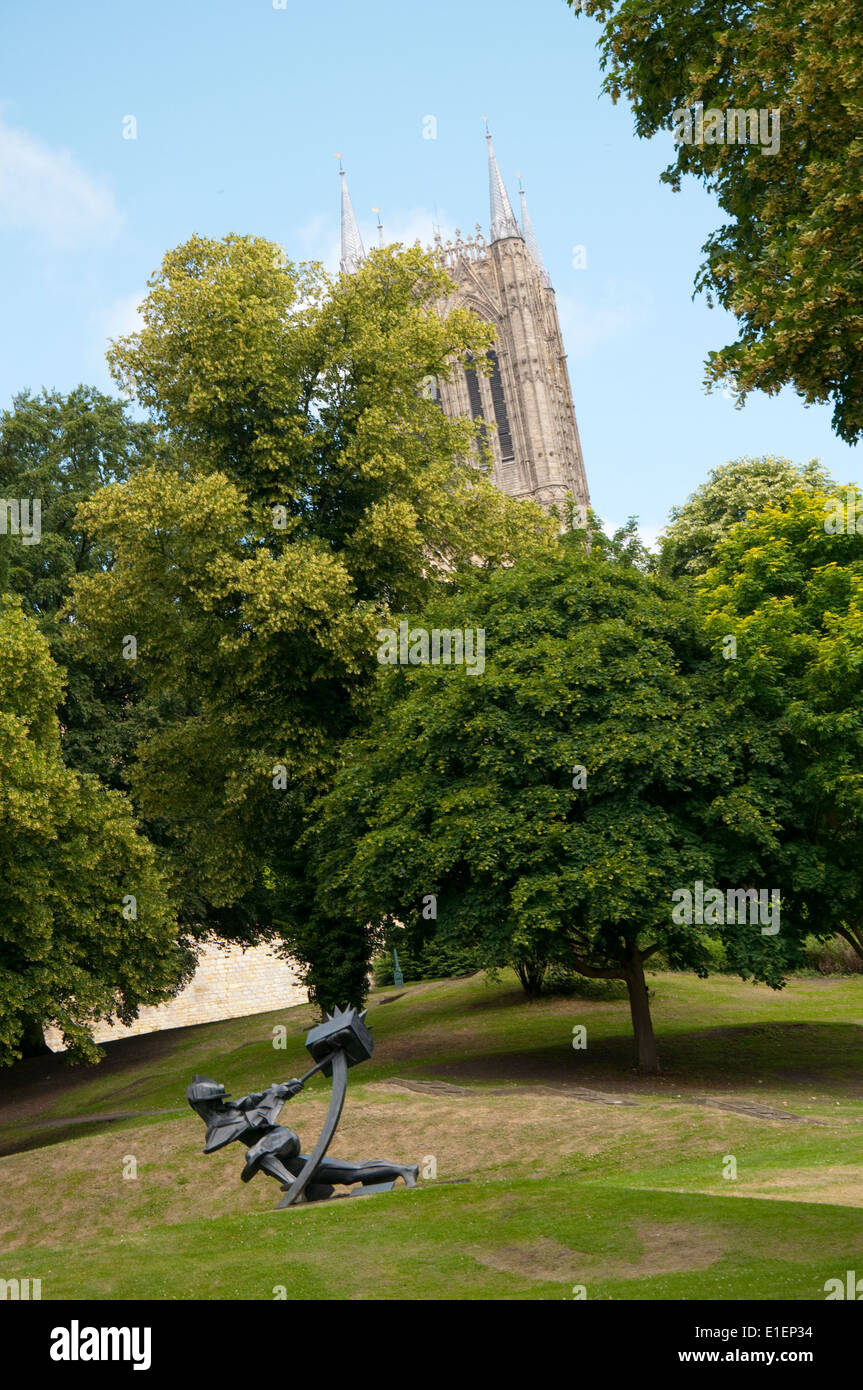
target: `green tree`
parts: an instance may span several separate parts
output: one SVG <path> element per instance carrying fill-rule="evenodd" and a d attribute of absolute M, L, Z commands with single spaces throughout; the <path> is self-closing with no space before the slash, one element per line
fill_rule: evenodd
<path fill-rule="evenodd" d="M 778 833 L 765 867 L 785 889 L 782 931 L 809 932 L 824 939 L 838 932 L 863 958 L 863 773 L 863 500 L 854 486 L 823 495 L 796 491 L 789 506 L 769 508 L 728 535 L 717 550 L 716 562 L 699 583 L 699 600 L 708 630 L 718 642 L 724 633 L 735 636 L 736 658 L 725 663 L 724 680 L 732 718 L 743 709 L 758 722 L 775 747 L 782 776 L 775 779 L 773 801 Z"/>
<path fill-rule="evenodd" d="M 797 466 L 789 460 L 770 455 L 757 458 L 744 458 L 732 461 L 712 470 L 707 481 L 692 494 L 683 505 L 672 510 L 671 520 L 662 537 L 660 569 L 675 575 L 701 575 L 713 564 L 717 546 L 730 529 L 769 506 L 781 508 L 793 492 L 801 488 L 814 493 L 830 486 L 830 479 L 816 459 Z"/>
<path fill-rule="evenodd" d="M 7 600 L 0 609 L 0 1066 L 40 1047 L 42 1025 L 52 1020 L 61 1028 L 72 1057 L 93 1060 L 99 1055 L 92 1041 L 92 1024 L 100 1019 L 130 1022 L 141 1004 L 161 1002 L 174 991 L 190 961 L 175 943 L 176 925 L 151 845 L 137 830 L 126 799 L 91 776 L 76 774 L 62 764 L 56 707 L 62 692 L 60 674 L 34 621 Z"/>
<path fill-rule="evenodd" d="M 863 202 L 859 195 L 863 172 L 860 120 L 863 103 L 863 13 L 858 5 L 826 0 L 576 0 L 568 3 L 603 22 L 601 48 L 606 90 L 616 102 L 623 93 L 633 106 L 636 134 L 645 138 L 672 127 L 676 112 L 699 101 L 708 109 L 779 112 L 778 147 L 770 151 L 756 143 L 678 143 L 674 160 L 661 177 L 677 191 L 685 174 L 693 174 L 715 193 L 728 221 L 708 238 L 696 285 L 738 318 L 738 341 L 708 355 L 706 382 L 732 382 L 742 402 L 753 389 L 773 394 L 790 384 L 807 403 L 832 402 L 834 430 L 849 444 L 863 435 L 863 256 Z"/>
<path fill-rule="evenodd" d="M 18 536 L 0 536 L 0 591 L 17 593 L 48 639 L 53 655 L 66 670 L 66 687 L 60 715 L 64 761 L 76 770 L 96 773 L 109 785 L 122 788 L 124 771 L 139 736 L 137 725 L 143 716 L 127 673 L 106 662 L 100 653 L 74 656 L 65 640 L 68 622 L 64 615 L 74 576 L 110 569 L 112 555 L 91 536 L 77 517 L 77 507 L 109 482 L 125 480 L 134 469 L 156 459 L 157 441 L 152 423 L 132 421 L 124 404 L 90 387 L 80 386 L 65 396 L 55 391 L 15 396 L 11 410 L 0 413 L 0 498 L 38 500 L 41 515 L 39 543 L 24 545 Z"/>
<path fill-rule="evenodd" d="M 611 542 L 598 531 L 569 534 L 551 555 L 524 559 L 512 568 L 465 581 L 457 597 L 426 610 L 421 621 L 427 629 L 485 629 L 485 672 L 444 665 L 395 666 L 382 681 L 371 726 L 348 743 L 342 767 L 305 840 L 322 902 L 375 951 L 393 918 L 403 922 L 415 943 L 435 929 L 444 939 L 476 944 L 492 967 L 518 958 L 555 959 L 588 976 L 626 981 L 641 1071 L 659 1069 L 643 966 L 660 949 L 671 965 L 707 974 L 707 937 L 697 926 L 674 923 L 672 893 L 696 879 L 715 883 L 727 870 L 757 874 L 758 845 L 771 839 L 769 799 L 751 794 L 745 804 L 734 793 L 746 758 L 759 756 L 729 722 L 709 652 L 697 633 L 687 589 L 643 572 L 630 528 Z M 755 928 L 734 926 L 727 935 L 741 937 L 736 963 L 744 973 L 779 984 L 787 945 L 768 941 Z M 429 897 L 436 899 L 436 921 L 428 922 Z"/>
<path fill-rule="evenodd" d="M 41 538 L 37 545 L 24 545 L 10 537 L 3 537 L 3 588 L 21 594 L 29 610 L 39 617 L 59 612 L 68 599 L 73 576 L 110 565 L 110 557 L 76 521 L 76 507 L 109 482 L 125 479 L 136 466 L 155 458 L 156 438 L 152 424 L 130 420 L 124 403 L 82 384 L 67 395 L 47 390 L 36 396 L 24 391 L 13 398 L 11 410 L 0 412 L 0 497 L 37 498 L 41 504 Z"/>
<path fill-rule="evenodd" d="M 183 924 L 213 924 L 254 937 L 285 927 L 301 960 L 333 958 L 345 951 L 339 922 L 316 913 L 298 843 L 309 806 L 328 780 L 342 739 L 362 720 L 377 669 L 375 633 L 386 616 L 420 604 L 467 568 L 502 566 L 526 550 L 553 544 L 554 524 L 532 505 L 515 502 L 494 488 L 475 450 L 475 422 L 449 419 L 417 386 L 426 376 L 445 376 L 490 343 L 490 330 L 467 311 L 435 312 L 450 283 L 431 255 L 389 248 L 372 254 L 356 275 L 331 281 L 318 266 L 291 266 L 273 243 L 232 235 L 219 242 L 196 238 L 166 256 L 142 310 L 144 329 L 115 345 L 110 358 L 116 376 L 151 412 L 167 438 L 172 457 L 105 488 L 80 511 L 81 523 L 113 557 L 112 567 L 77 579 L 73 633 L 82 650 L 124 666 L 146 699 L 179 701 L 172 718 L 143 734 L 131 775 L 137 806 L 166 847 L 183 904 Z M 136 658 L 127 661 L 128 637 L 136 638 Z"/>

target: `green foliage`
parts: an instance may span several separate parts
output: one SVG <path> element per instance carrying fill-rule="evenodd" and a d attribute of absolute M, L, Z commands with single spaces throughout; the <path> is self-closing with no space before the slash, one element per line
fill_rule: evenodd
<path fill-rule="evenodd" d="M 591 978 L 578 973 L 561 964 L 552 964 L 545 974 L 541 992 L 545 996 L 570 996 L 599 1001 L 616 1001 L 626 999 L 627 989 L 625 981 L 618 979 Z M 651 957 L 651 969 L 655 969 L 658 957 Z"/>
<path fill-rule="evenodd" d="M 156 440 L 152 425 L 129 420 L 124 404 L 90 387 L 80 386 L 67 395 L 44 391 L 36 397 L 25 391 L 13 398 L 12 410 L 0 412 L 0 496 L 41 499 L 41 539 L 38 545 L 27 546 L 10 536 L 0 538 L 4 561 L 3 588 L 20 594 L 34 615 L 56 614 L 65 604 L 74 575 L 110 566 L 110 556 L 75 518 L 78 505 L 107 483 L 126 478 L 134 467 L 154 456 Z"/>
<path fill-rule="evenodd" d="M 775 768 L 769 781 L 776 830 L 762 863 L 787 895 L 781 928 L 828 938 L 837 932 L 863 955 L 863 876 L 860 853 L 863 836 L 863 705 L 860 686 L 863 669 L 863 535 L 854 528 L 832 533 L 835 497 L 799 490 L 785 508 L 771 507 L 730 533 L 717 549 L 715 566 L 699 581 L 700 603 L 707 630 L 717 642 L 727 633 L 736 636 L 737 657 L 726 662 L 723 676 L 731 718 L 750 718 L 764 743 L 774 748 Z M 858 491 L 851 485 L 841 493 L 851 498 L 851 510 L 862 505 Z M 744 802 L 752 788 L 744 787 L 739 794 Z M 763 796 L 763 780 L 755 795 Z"/>
<path fill-rule="evenodd" d="M 196 237 L 166 256 L 142 308 L 143 330 L 115 344 L 110 355 L 114 375 L 148 407 L 166 435 L 171 454 L 102 491 L 80 511 L 83 524 L 113 556 L 112 568 L 80 577 L 76 587 L 74 645 L 85 656 L 99 654 L 130 674 L 146 703 L 173 702 L 168 717 L 142 731 L 130 779 L 143 816 L 159 830 L 190 930 L 217 929 L 250 939 L 278 931 L 320 1004 L 356 1002 L 365 991 L 369 953 L 345 938 L 342 921 L 317 905 L 298 844 L 310 804 L 328 782 L 342 739 L 362 722 L 378 668 L 376 630 L 409 605 L 419 605 L 475 567 L 493 569 L 553 543 L 554 525 L 533 505 L 515 502 L 495 489 L 481 467 L 469 467 L 475 425 L 448 417 L 417 388 L 425 375 L 445 376 L 472 354 L 482 359 L 491 331 L 467 311 L 434 312 L 450 283 L 433 258 L 414 249 L 372 253 L 356 275 L 331 281 L 319 266 L 287 264 L 279 248 L 261 239 L 230 236 L 219 242 Z M 137 637 L 136 662 L 121 660 L 124 634 Z"/>
<path fill-rule="evenodd" d="M 824 491 L 832 481 L 815 459 L 802 466 L 774 456 L 738 459 L 711 470 L 707 481 L 691 494 L 683 506 L 672 509 L 671 521 L 662 538 L 661 570 L 676 575 L 701 575 L 714 563 L 716 547 L 732 527 L 745 521 L 751 513 L 758 513 L 769 507 L 784 509 L 792 492 L 802 489 L 811 492 Z"/>
<path fill-rule="evenodd" d="M 281 914 L 285 911 L 286 895 L 276 894 L 273 920 L 281 935 L 283 953 L 291 961 L 308 992 L 308 999 L 322 1011 L 332 1012 L 335 1006 L 363 1003 L 368 992 L 372 947 L 364 935 L 356 932 L 350 920 L 326 914 L 312 906 L 307 915 L 299 914 L 287 921 Z"/>
<path fill-rule="evenodd" d="M 532 998 L 540 995 L 551 962 L 546 953 L 548 948 L 538 949 L 522 944 L 512 947 L 511 963 L 526 994 Z"/>
<path fill-rule="evenodd" d="M 704 942 L 708 968 L 711 974 L 719 972 L 728 972 L 728 954 L 725 946 L 718 936 L 707 935 Z M 661 950 L 651 960 L 651 971 L 656 972 L 668 971 L 674 968 L 667 961 Z"/>
<path fill-rule="evenodd" d="M 863 959 L 853 948 L 849 942 L 839 936 L 823 941 L 813 936 L 806 938 L 805 949 L 806 966 L 824 975 L 847 975 L 863 973 Z"/>
<path fill-rule="evenodd" d="M 859 6 L 824 0 L 624 0 L 579 0 L 577 8 L 605 23 L 601 43 L 606 89 L 615 101 L 624 93 L 634 108 L 636 134 L 646 138 L 671 127 L 674 112 L 701 99 L 706 108 L 780 111 L 780 147 L 770 155 L 749 144 L 677 144 L 675 160 L 661 177 L 676 190 L 687 173 L 700 178 L 716 195 L 728 221 L 708 238 L 697 285 L 738 318 L 739 340 L 709 355 L 705 378 L 710 383 L 733 382 L 741 402 L 754 389 L 774 394 L 790 384 L 807 403 L 832 401 L 834 430 L 849 444 L 863 435 L 863 366 L 859 349 L 863 324 L 863 265 L 859 253 L 863 232 L 861 109 L 863 101 L 863 17 Z"/>
<path fill-rule="evenodd" d="M 375 956 L 372 962 L 374 987 L 389 987 L 394 985 L 394 962 L 392 951 Z M 411 982 L 421 979 L 420 968 L 412 954 L 408 951 L 399 950 L 399 963 L 404 981 Z"/>
<path fill-rule="evenodd" d="M 90 1024 L 111 1017 L 130 1023 L 140 1003 L 157 1003 L 170 996 L 189 963 L 185 953 L 175 945 L 175 922 L 151 845 L 138 832 L 124 796 L 104 788 L 94 776 L 77 775 L 62 764 L 56 707 L 61 695 L 61 678 L 34 620 L 8 602 L 0 608 L 0 990 L 0 1066 L 14 1061 L 35 1026 L 55 1020 L 75 1057 L 95 1058 Z"/>
<path fill-rule="evenodd" d="M 437 895 L 439 932 L 480 947 L 491 967 L 529 956 L 561 960 L 590 976 L 623 978 L 641 999 L 644 960 L 661 948 L 671 964 L 706 974 L 709 957 L 703 932 L 671 921 L 671 893 L 697 878 L 716 882 L 727 866 L 754 871 L 758 844 L 773 834 L 769 803 L 752 796 L 743 811 L 734 801 L 734 785 L 751 750 L 736 739 L 707 649 L 700 642 L 686 599 L 670 582 L 642 573 L 625 547 L 593 532 L 574 532 L 562 539 L 556 554 L 523 560 L 515 567 L 466 582 L 456 598 L 425 610 L 426 627 L 486 629 L 486 669 L 482 676 L 443 666 L 394 667 L 381 682 L 371 728 L 348 745 L 343 765 L 307 840 L 322 900 L 333 914 L 352 917 L 358 934 L 394 915 L 410 931 L 419 929 L 423 895 Z M 736 964 L 743 972 L 780 984 L 787 947 L 742 926 Z M 575 766 L 587 768 L 585 788 L 573 789 Z"/>
<path fill-rule="evenodd" d="M 158 445 L 152 424 L 130 420 L 124 404 L 90 387 L 80 386 L 65 396 L 55 392 L 16 395 L 11 410 L 0 414 L 0 496 L 41 500 L 41 538 L 38 544 L 24 545 L 17 536 L 0 536 L 0 589 L 18 594 L 48 640 L 55 659 L 66 669 L 66 687 L 60 712 L 64 761 L 78 771 L 95 773 L 110 786 L 123 787 L 123 773 L 138 740 L 142 721 L 155 716 L 139 709 L 128 672 L 105 659 L 105 653 L 73 654 L 65 640 L 69 621 L 63 615 L 75 577 L 110 569 L 112 552 L 87 530 L 77 513 L 78 506 L 110 482 L 125 480 L 136 468 L 155 459 Z"/>
<path fill-rule="evenodd" d="M 403 977 L 407 982 L 461 977 L 473 974 L 483 968 L 482 952 L 474 948 L 468 943 L 456 941 L 442 941 L 433 936 L 418 948 L 408 943 L 396 941 L 399 963 Z M 394 982 L 394 960 L 391 948 L 383 954 L 375 957 L 373 963 L 375 985 L 380 986 L 391 986 Z"/>
<path fill-rule="evenodd" d="M 196 472 L 222 473 L 254 504 L 287 511 L 281 535 L 270 518 L 261 542 L 276 549 L 316 541 L 341 560 L 361 600 L 418 606 L 439 584 L 429 560 L 457 568 L 477 557 L 488 564 L 505 561 L 530 532 L 549 528 L 538 510 L 515 503 L 494 488 L 484 473 L 464 467 L 474 448 L 475 425 L 469 419 L 451 420 L 417 386 L 427 376 L 446 378 L 474 355 L 482 362 L 493 331 L 465 309 L 454 309 L 443 319 L 434 310 L 452 285 L 433 257 L 417 249 L 387 248 L 373 252 L 355 275 L 330 279 L 317 264 L 292 265 L 277 246 L 258 238 L 229 236 L 218 242 L 196 237 L 166 255 L 142 307 L 143 330 L 116 343 L 108 354 L 113 373 L 149 409 Z"/>

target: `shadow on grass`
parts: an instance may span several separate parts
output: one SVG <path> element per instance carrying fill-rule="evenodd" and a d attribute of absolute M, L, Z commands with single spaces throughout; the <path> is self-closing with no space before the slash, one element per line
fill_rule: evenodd
<path fill-rule="evenodd" d="M 183 1106 L 168 1110 L 148 1110 L 110 1114 L 72 1119 L 44 1120 L 37 1125 L 23 1127 L 17 1135 L 14 1130 L 7 1129 L 4 1139 L 0 1143 L 0 1157 L 47 1147 L 67 1140 L 91 1137 L 104 1133 L 122 1122 L 161 1115 L 182 1113 Z"/>
<path fill-rule="evenodd" d="M 465 1056 L 425 1062 L 412 1070 L 435 1078 L 583 1086 L 608 1091 L 636 1091 L 661 1095 L 672 1089 L 677 1093 L 707 1090 L 724 1092 L 749 1091 L 760 1083 L 808 1096 L 813 1087 L 848 1098 L 863 1098 L 863 1026 L 854 1024 L 777 1022 L 766 1024 L 727 1026 L 657 1035 L 662 1072 L 661 1076 L 640 1076 L 635 1069 L 634 1043 L 628 1036 L 590 1037 L 587 1050 L 575 1052 L 564 1038 L 559 1047 L 512 1051 L 489 1051 L 486 1040 L 482 1049 Z"/>

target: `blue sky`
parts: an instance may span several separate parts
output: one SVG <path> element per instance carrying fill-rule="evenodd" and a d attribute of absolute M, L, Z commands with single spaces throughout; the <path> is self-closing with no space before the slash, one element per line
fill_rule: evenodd
<path fill-rule="evenodd" d="M 745 454 L 778 453 L 800 461 L 819 456 L 841 482 L 860 477 L 857 454 L 832 435 L 828 407 L 805 408 L 792 392 L 752 399 L 740 412 L 722 393 L 704 394 L 701 366 L 708 350 L 734 340 L 734 320 L 691 295 L 702 243 L 722 219 L 714 200 L 693 182 L 675 195 L 657 179 L 673 154 L 670 134 L 645 143 L 634 136 L 630 109 L 601 95 L 596 24 L 574 16 L 561 0 L 499 0 L 492 6 L 376 0 L 364 3 L 255 0 L 74 0 L 3 0 L 0 36 L 0 407 L 23 388 L 68 390 L 82 380 L 112 390 L 103 359 L 107 338 L 134 328 L 136 306 L 164 251 L 194 234 L 251 233 L 278 240 L 291 257 L 337 262 L 340 151 L 366 243 L 374 243 L 375 205 L 380 206 L 387 239 L 429 240 L 436 220 L 445 233 L 489 224 L 484 113 L 515 205 L 520 170 L 543 253 L 556 290 L 593 504 L 612 523 L 635 513 L 650 536 L 714 465 Z M 123 139 L 124 119 L 137 121 L 137 139 Z M 575 246 L 586 247 L 586 269 L 573 266 Z M 437 120 L 436 139 L 423 138 L 427 116 Z"/>

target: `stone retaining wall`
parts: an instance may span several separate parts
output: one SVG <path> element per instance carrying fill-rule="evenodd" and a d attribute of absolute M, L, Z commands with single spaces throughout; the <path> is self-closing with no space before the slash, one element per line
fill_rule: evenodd
<path fill-rule="evenodd" d="M 295 969 L 268 946 L 251 947 L 244 951 L 235 945 L 222 950 L 216 944 L 209 944 L 203 949 L 196 974 L 186 987 L 174 1000 L 159 1006 L 142 1008 L 136 1021 L 129 1027 L 120 1024 L 98 1026 L 94 1031 L 95 1041 L 102 1042 L 151 1032 L 264 1012 L 307 1002 L 307 990 L 298 981 Z M 55 1050 L 61 1050 L 61 1037 L 57 1029 L 45 1029 L 46 1042 Z"/>

